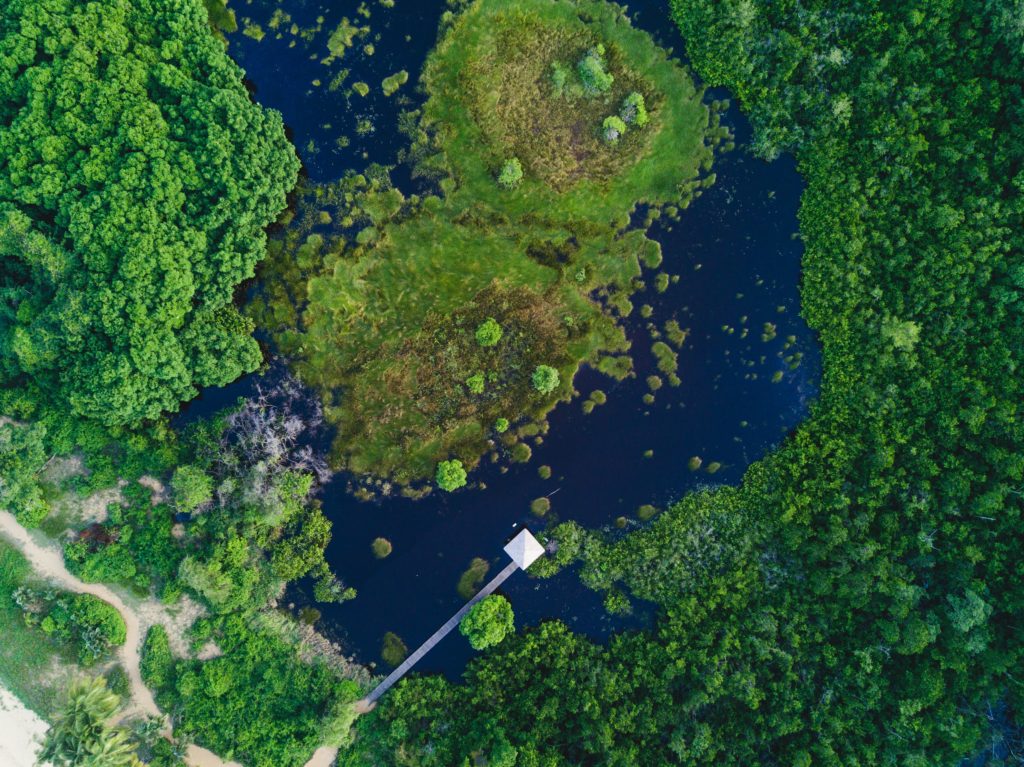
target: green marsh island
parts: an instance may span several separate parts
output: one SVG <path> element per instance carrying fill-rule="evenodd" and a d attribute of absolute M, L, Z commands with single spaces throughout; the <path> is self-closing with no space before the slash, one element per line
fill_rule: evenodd
<path fill-rule="evenodd" d="M 254 312 L 302 379 L 322 395 L 327 419 L 338 428 L 331 456 L 336 467 L 420 492 L 433 480 L 449 491 L 461 486 L 482 456 L 528 460 L 530 447 L 519 441 L 545 431 L 545 416 L 559 401 L 572 399 L 575 372 L 585 363 L 617 379 L 631 374 L 630 346 L 619 320 L 634 310 L 629 297 L 661 263 L 660 248 L 634 220 L 642 209 L 648 223 L 657 215 L 677 216 L 709 182 L 714 149 L 729 137 L 718 124 L 718 104 L 707 107 L 687 71 L 631 23 L 621 8 L 601 2 L 479 0 L 445 20 L 437 47 L 428 58 L 420 81 L 427 94 L 423 108 L 402 118 L 409 143 L 401 158 L 412 164 L 414 177 L 428 180 L 437 193 L 407 197 L 391 183 L 387 168 L 375 166 L 330 185 L 304 185 L 295 211 L 272 242 Z"/>

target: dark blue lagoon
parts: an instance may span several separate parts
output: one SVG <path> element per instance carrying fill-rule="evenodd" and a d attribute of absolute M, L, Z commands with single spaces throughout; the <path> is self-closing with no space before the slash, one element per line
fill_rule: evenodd
<path fill-rule="evenodd" d="M 773 447 L 804 418 L 816 392 L 820 358 L 813 334 L 799 316 L 800 243 L 796 218 L 802 183 L 789 157 L 767 164 L 744 152 L 750 129 L 733 107 L 723 118 L 736 134 L 738 149 L 717 160 L 717 181 L 674 223 L 654 226 L 650 234 L 662 244 L 665 272 L 679 276 L 660 293 L 653 284 L 633 298 L 636 309 L 627 321 L 637 376 L 618 383 L 586 368 L 575 379 L 581 398 L 552 412 L 549 429 L 528 464 L 480 469 L 470 477 L 485 486 L 413 501 L 395 496 L 364 503 L 347 492 L 349 477 L 338 474 L 320 493 L 335 530 L 327 556 L 341 579 L 358 590 L 358 598 L 338 606 L 322 606 L 321 629 L 341 640 L 364 662 L 377 661 L 384 632 L 395 632 L 413 649 L 463 603 L 455 584 L 475 556 L 490 561 L 492 575 L 504 565 L 503 543 L 519 524 L 541 527 L 550 521 L 570 519 L 612 532 L 637 525 L 636 510 L 645 503 L 662 507 L 697 487 L 739 481 L 746 467 Z M 229 36 L 229 51 L 246 71 L 258 102 L 281 111 L 311 179 L 330 180 L 371 163 L 393 164 L 406 139 L 398 130 L 399 114 L 422 100 L 415 88 L 418 73 L 433 43 L 445 2 L 397 2 L 392 9 L 381 5 L 345 3 L 330 7 L 298 2 L 278 6 L 256 1 L 239 9 L 240 31 Z M 502 587 L 513 603 L 520 627 L 554 617 L 595 638 L 645 622 L 643 608 L 627 620 L 606 615 L 599 595 L 586 590 L 571 570 L 544 582 L 518 573 Z M 690 334 L 679 356 L 680 387 L 663 386 L 649 404 L 647 377 L 656 372 L 652 332 L 673 319 Z M 458 673 L 473 652 L 461 637 L 451 636 L 420 663 L 416 670 Z M 677 52 L 683 49 L 661 2 L 631 5 L 636 21 Z M 254 390 L 252 376 L 223 390 L 207 392 L 189 408 L 189 417 L 208 412 Z M 327 42 L 344 18 L 359 29 L 343 56 L 327 63 Z M 383 95 L 383 79 L 404 69 L 410 79 L 391 96 Z M 607 393 L 607 402 L 586 415 L 580 405 L 595 388 Z M 379 535 L 393 542 L 393 554 L 376 560 L 369 545 Z M 530 513 L 531 500 L 549 496 L 552 509 L 542 521 Z M 396 184 L 407 189 L 409 175 L 397 169 Z M 349 91 L 353 83 L 367 83 L 367 96 Z M 308 601 L 301 588 L 289 595 L 298 604 Z M 538 476 L 539 466 L 551 466 L 550 479 Z M 687 465 L 692 457 L 702 461 L 696 472 Z"/>

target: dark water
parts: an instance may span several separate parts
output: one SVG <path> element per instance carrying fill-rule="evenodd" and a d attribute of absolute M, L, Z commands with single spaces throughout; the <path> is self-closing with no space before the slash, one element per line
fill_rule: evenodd
<path fill-rule="evenodd" d="M 383 633 L 394 630 L 413 649 L 463 603 L 454 587 L 473 556 L 491 560 L 493 574 L 504 564 L 501 546 L 517 525 L 543 526 L 527 508 L 534 497 L 551 496 L 551 518 L 573 519 L 589 527 L 614 530 L 617 516 L 630 516 L 645 502 L 663 506 L 696 487 L 739 481 L 746 467 L 773 447 L 806 415 L 819 376 L 819 353 L 812 333 L 799 316 L 798 286 L 802 245 L 794 236 L 802 183 L 789 157 L 768 165 L 742 152 L 750 128 L 734 108 L 726 116 L 741 149 L 722 158 L 715 168 L 718 181 L 669 229 L 656 226 L 651 234 L 662 243 L 665 259 L 662 269 L 681 278 L 661 295 L 651 287 L 633 301 L 655 308 L 650 322 L 635 311 L 628 324 L 638 376 L 620 383 L 584 369 L 575 384 L 584 396 L 597 387 L 608 393 L 608 403 L 584 416 L 579 402 L 559 406 L 550 417 L 551 429 L 527 465 L 512 466 L 505 475 L 492 467 L 474 474 L 488 489 L 435 495 L 417 502 L 399 499 L 364 504 L 345 493 L 346 476 L 339 476 L 321 492 L 325 510 L 335 525 L 328 558 L 344 581 L 359 591 L 357 599 L 338 606 L 323 606 L 322 628 L 342 639 L 365 663 L 378 659 Z M 323 31 L 307 49 L 303 42 L 289 49 L 290 34 L 257 42 L 238 33 L 231 36 L 230 52 L 245 69 L 260 103 L 281 110 L 311 178 L 332 179 L 369 162 L 390 163 L 405 142 L 395 128 L 398 112 L 416 101 L 413 85 L 424 58 L 435 41 L 436 22 L 445 6 L 440 0 L 399 0 L 390 11 L 369 2 L 374 56 L 350 55 L 329 68 L 309 56 L 315 51 L 326 56 L 325 39 L 343 15 L 354 19 L 358 4 L 344 2 L 334 7 L 284 3 L 301 26 L 323 14 Z M 649 618 L 643 606 L 628 620 L 606 615 L 599 596 L 583 587 L 574 573 L 567 572 L 545 582 L 517 573 L 504 587 L 522 627 L 555 616 L 595 639 Z M 661 388 L 653 405 L 645 405 L 646 376 L 656 372 L 647 325 L 674 318 L 691 333 L 678 361 L 682 386 Z M 418 671 L 458 673 L 473 653 L 464 639 L 453 634 L 417 666 Z M 660 1 L 630 4 L 638 23 L 679 54 L 683 47 Z M 209 412 L 253 390 L 251 377 L 222 390 L 208 391 L 189 408 L 189 417 Z M 308 85 L 316 78 L 326 83 L 342 66 L 352 69 L 347 82 L 365 81 L 374 89 L 366 99 Z M 398 92 L 414 100 L 404 104 L 380 93 L 380 80 L 400 68 L 410 72 L 410 81 Z M 237 13 L 263 24 L 275 7 L 257 0 Z M 395 549 L 385 561 L 373 558 L 369 545 L 377 535 L 390 539 Z M 687 469 L 691 455 L 723 465 L 715 475 Z M 350 126 L 371 115 L 376 131 L 356 138 Z M 342 131 L 354 137 L 351 145 L 341 149 L 332 143 Z M 803 362 L 792 370 L 781 357 L 802 352 Z M 775 340 L 761 340 L 764 323 L 776 324 Z M 539 479 L 537 466 L 550 465 L 552 478 Z M 796 337 L 792 347 L 784 351 L 787 336 Z"/>

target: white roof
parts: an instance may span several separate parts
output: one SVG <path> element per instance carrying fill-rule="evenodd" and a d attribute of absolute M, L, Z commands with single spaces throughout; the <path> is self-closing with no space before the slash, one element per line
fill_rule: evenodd
<path fill-rule="evenodd" d="M 521 569 L 525 569 L 539 558 L 545 554 L 545 549 L 531 533 L 528 529 L 524 528 L 503 548 L 509 556 Z"/>

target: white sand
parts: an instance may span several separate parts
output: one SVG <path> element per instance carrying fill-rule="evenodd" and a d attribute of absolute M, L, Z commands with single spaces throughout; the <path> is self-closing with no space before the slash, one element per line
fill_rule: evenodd
<path fill-rule="evenodd" d="M 0 688 L 0 765 L 7 767 L 34 767 L 36 755 L 40 749 L 42 738 L 50 726 L 36 714 L 27 708 L 7 690 Z"/>

